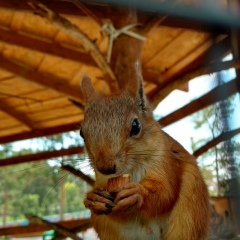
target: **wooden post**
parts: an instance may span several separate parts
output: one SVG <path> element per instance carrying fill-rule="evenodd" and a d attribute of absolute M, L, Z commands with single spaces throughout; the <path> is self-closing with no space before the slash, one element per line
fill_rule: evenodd
<path fill-rule="evenodd" d="M 230 197 L 230 201 L 231 209 L 232 209 L 233 219 L 235 223 L 236 234 L 240 236 L 240 207 L 239 209 L 240 203 L 240 187 L 238 182 L 237 179 L 239 176 L 235 176 L 235 180 L 234 178 L 232 182 L 233 193 L 235 196 Z M 234 29 L 232 28 L 230 32 L 231 41 L 232 51 L 233 56 L 235 59 L 240 57 L 240 33 L 239 29 Z M 228 0 L 228 5 L 230 14 L 238 15 L 239 17 L 240 5 L 240 1 L 238 0 Z M 236 69 L 236 76 L 237 74 L 236 81 L 239 94 L 240 92 L 240 70 Z"/>
<path fill-rule="evenodd" d="M 111 56 L 110 65 L 117 79 L 118 83 L 120 89 L 124 89 L 127 83 L 133 76 L 136 61 L 140 62 L 141 58 L 142 51 L 143 41 L 137 39 L 132 37 L 125 34 L 121 34 L 118 38 L 114 40 L 113 45 Z M 138 24 L 138 20 L 136 10 L 128 8 L 123 8 L 119 6 L 115 7 L 111 7 L 111 12 L 108 17 L 111 19 L 112 23 L 116 29 L 120 29 L 127 26 L 131 24 Z M 136 27 L 129 30 L 134 32 L 136 32 Z"/>

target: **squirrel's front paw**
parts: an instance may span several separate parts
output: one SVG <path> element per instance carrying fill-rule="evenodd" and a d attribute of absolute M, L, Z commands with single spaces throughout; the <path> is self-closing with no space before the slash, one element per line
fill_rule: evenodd
<path fill-rule="evenodd" d="M 140 208 L 142 205 L 143 201 L 143 197 L 144 187 L 137 183 L 132 182 L 125 185 L 119 189 L 113 192 L 117 195 L 116 196 L 114 202 L 115 205 L 112 210 L 114 212 L 126 211 L 131 210 L 135 208 Z"/>
<path fill-rule="evenodd" d="M 88 192 L 84 201 L 84 203 L 85 207 L 90 209 L 91 210 L 96 214 L 108 214 L 112 212 L 112 208 L 115 206 L 113 202 L 114 199 L 113 198 L 110 194 L 110 193 L 102 189 L 95 189 L 94 191 L 90 192 Z"/>

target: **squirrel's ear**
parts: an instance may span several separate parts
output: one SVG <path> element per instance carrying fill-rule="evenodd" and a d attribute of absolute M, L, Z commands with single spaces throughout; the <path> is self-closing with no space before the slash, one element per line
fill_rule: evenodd
<path fill-rule="evenodd" d="M 146 97 L 144 92 L 143 81 L 142 75 L 139 62 L 138 61 L 135 65 L 134 73 L 132 79 L 131 78 L 127 86 L 127 90 L 130 95 L 135 99 L 137 104 L 141 109 L 142 111 L 146 113 L 147 109 L 147 105 L 146 107 L 147 102 Z"/>
<path fill-rule="evenodd" d="M 93 95 L 96 94 L 95 88 L 93 86 L 90 78 L 86 75 L 84 75 L 81 81 L 80 86 L 83 94 L 87 102 L 90 98 L 92 98 Z"/>

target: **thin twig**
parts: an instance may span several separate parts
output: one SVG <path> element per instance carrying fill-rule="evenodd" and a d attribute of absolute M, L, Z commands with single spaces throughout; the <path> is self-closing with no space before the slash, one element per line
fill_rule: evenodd
<path fill-rule="evenodd" d="M 197 157 L 201 155 L 207 151 L 211 148 L 215 146 L 219 143 L 230 139 L 236 135 L 240 133 L 240 128 L 226 132 L 223 132 L 217 137 L 208 142 L 203 146 L 196 150 L 193 154 L 193 155 Z"/>
<path fill-rule="evenodd" d="M 95 182 L 92 178 L 86 175 L 81 171 L 72 167 L 73 166 L 67 165 L 62 165 L 61 167 L 62 169 L 67 171 L 71 173 L 85 181 L 91 186 L 94 186 Z"/>
<path fill-rule="evenodd" d="M 64 31 L 66 33 L 73 38 L 79 42 L 92 57 L 100 68 L 101 68 L 108 83 L 111 90 L 111 91 L 115 92 L 118 90 L 118 86 L 115 75 L 114 74 L 102 53 L 100 51 L 96 44 L 84 33 L 75 25 L 65 18 L 56 13 L 48 8 L 44 5 L 35 1 L 29 1 L 29 5 L 36 11 L 34 12 L 48 21 L 48 22 L 60 30 Z"/>

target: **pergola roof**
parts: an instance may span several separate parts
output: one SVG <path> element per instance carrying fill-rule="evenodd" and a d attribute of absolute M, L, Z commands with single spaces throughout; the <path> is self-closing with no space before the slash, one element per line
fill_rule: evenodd
<path fill-rule="evenodd" d="M 0 143 L 3 143 L 73 130 L 77 129 L 80 121 L 83 117 L 83 111 L 81 107 L 85 104 L 79 86 L 82 75 L 86 74 L 90 76 L 95 86 L 99 91 L 110 92 L 109 83 L 102 70 L 84 47 L 69 34 L 57 28 L 52 24 L 39 16 L 34 14 L 32 9 L 26 1 L 2 1 L 0 3 L 0 86 Z M 155 105 L 165 97 L 163 89 L 173 86 L 173 88 L 187 89 L 186 82 L 192 78 L 185 76 L 187 72 L 193 71 L 193 76 L 197 74 L 195 70 L 208 64 L 214 60 L 217 61 L 230 51 L 230 41 L 225 28 L 218 27 L 214 39 L 210 31 L 213 27 L 196 21 L 191 22 L 173 17 L 167 17 L 156 27 L 150 32 L 143 46 L 142 60 L 144 83 L 148 97 Z M 101 35 L 101 26 L 71 2 L 41 1 L 73 23 L 94 42 L 106 57 L 108 49 L 108 38 Z M 99 19 L 105 16 L 108 9 L 107 5 L 88 4 L 87 6 Z M 139 18 L 141 23 L 146 22 L 152 13 L 140 11 Z M 206 73 L 213 71 L 208 69 Z M 177 81 L 185 77 L 182 81 Z"/>

